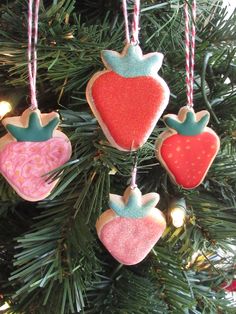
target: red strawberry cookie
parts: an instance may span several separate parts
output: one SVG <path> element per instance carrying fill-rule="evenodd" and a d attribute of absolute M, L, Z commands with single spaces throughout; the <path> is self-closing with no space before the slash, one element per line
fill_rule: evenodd
<path fill-rule="evenodd" d="M 39 110 L 34 110 L 26 109 L 21 116 L 5 118 L 2 122 L 9 133 L 0 139 L 0 171 L 9 183 L 21 197 L 29 201 L 38 201 L 46 198 L 59 180 L 48 183 L 45 174 L 61 166 L 70 159 L 71 153 L 71 145 L 69 140 L 65 134 L 57 130 L 53 130 L 59 125 L 59 116 L 55 111 L 48 114 L 41 114 Z"/>
<path fill-rule="evenodd" d="M 168 103 L 170 91 L 166 83 L 157 73 L 160 68 L 162 63 L 163 55 L 156 52 L 143 55 L 141 48 L 137 45 L 127 44 L 122 53 L 106 50 L 102 52 L 102 60 L 106 69 L 95 74 L 90 80 L 87 86 L 86 94 L 88 102 L 101 127 L 109 142 L 115 147 L 120 150 L 127 151 L 135 151 L 144 144 L 147 140 Z"/>
<path fill-rule="evenodd" d="M 187 107 L 182 107 L 177 116 L 173 114 L 167 114 L 164 118 L 165 123 L 169 129 L 161 134 L 156 143 L 156 156 L 168 172 L 173 181 L 177 184 L 186 189 L 192 189 L 197 187 L 204 179 L 220 147 L 220 140 L 216 133 L 210 128 L 205 126 L 208 124 L 210 115 L 208 111 L 204 110 L 197 113 Z"/>
<path fill-rule="evenodd" d="M 155 207 L 159 200 L 159 195 L 155 193 L 150 193 L 143 196 L 137 187 L 133 189 L 128 187 L 123 196 L 110 194 L 110 205 L 111 209 L 106 210 L 99 218 L 96 224 L 97 233 L 100 240 L 114 258 L 124 265 L 133 265 L 138 263 L 144 259 L 162 235 L 166 227 L 166 221 L 161 211 Z"/>

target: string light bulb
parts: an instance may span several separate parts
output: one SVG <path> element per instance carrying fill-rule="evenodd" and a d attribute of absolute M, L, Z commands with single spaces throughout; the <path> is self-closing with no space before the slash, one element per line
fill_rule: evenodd
<path fill-rule="evenodd" d="M 0 307 L 0 312 L 4 311 L 10 308 L 9 304 L 7 303 L 3 303 L 5 304 Z"/>
<path fill-rule="evenodd" d="M 2 119 L 6 114 L 12 110 L 12 108 L 11 104 L 7 101 L 3 101 L 5 100 L 1 101 L 0 102 L 0 119 Z"/>
<path fill-rule="evenodd" d="M 170 208 L 170 216 L 172 220 L 174 227 L 179 228 L 183 226 L 185 220 L 186 214 L 186 203 L 184 198 L 180 198 L 172 202 Z"/>

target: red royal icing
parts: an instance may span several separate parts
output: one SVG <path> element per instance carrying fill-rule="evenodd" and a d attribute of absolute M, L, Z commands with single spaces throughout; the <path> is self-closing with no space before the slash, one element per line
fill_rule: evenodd
<path fill-rule="evenodd" d="M 161 146 L 160 150 L 160 154 L 162 158 L 167 166 L 169 171 L 175 178 L 176 183 L 182 186 L 182 187 L 191 189 L 197 186 L 201 183 L 205 176 L 207 171 L 211 164 L 217 152 L 218 148 L 218 141 L 215 135 L 208 132 L 205 132 L 198 135 L 192 136 L 185 136 L 177 134 L 171 136 L 164 140 Z"/>
<path fill-rule="evenodd" d="M 236 280 L 233 280 L 230 285 L 227 285 L 227 283 L 223 283 L 222 286 L 222 288 L 229 292 L 233 292 L 236 291 Z"/>
<path fill-rule="evenodd" d="M 100 115 L 103 122 L 106 126 L 115 142 L 125 150 L 136 149 L 143 145 L 151 133 L 157 122 L 164 110 L 166 104 L 163 102 L 165 98 L 165 90 L 161 83 L 157 80 L 151 77 L 145 77 L 125 78 L 111 71 L 100 75 L 94 82 L 92 88 L 92 97 L 96 108 Z"/>

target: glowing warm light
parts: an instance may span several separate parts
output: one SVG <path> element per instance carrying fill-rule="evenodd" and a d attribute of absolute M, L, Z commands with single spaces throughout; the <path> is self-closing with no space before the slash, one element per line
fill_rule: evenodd
<path fill-rule="evenodd" d="M 177 228 L 182 227 L 185 221 L 186 213 L 186 203 L 184 198 L 180 198 L 172 201 L 169 208 L 169 214 L 172 220 L 173 225 Z"/>
<path fill-rule="evenodd" d="M 10 103 L 6 101 L 0 101 L 0 119 L 2 119 L 6 114 L 12 110 L 12 107 Z"/>
<path fill-rule="evenodd" d="M 110 175 L 115 175 L 117 172 L 117 170 L 114 166 L 109 172 Z"/>
<path fill-rule="evenodd" d="M 171 216 L 173 225 L 177 228 L 182 227 L 184 223 L 185 219 L 186 213 L 184 208 L 176 207 L 171 210 L 171 214 L 170 214 Z"/>
<path fill-rule="evenodd" d="M 8 303 L 5 303 L 4 305 L 0 307 L 0 311 L 4 311 L 9 308 L 9 307 Z"/>

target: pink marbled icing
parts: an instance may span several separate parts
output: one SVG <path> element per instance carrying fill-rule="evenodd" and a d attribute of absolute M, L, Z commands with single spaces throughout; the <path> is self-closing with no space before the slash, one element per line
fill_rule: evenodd
<path fill-rule="evenodd" d="M 115 259 L 116 259 L 121 263 L 127 265 L 133 265 L 138 263 L 144 259 L 159 239 L 164 231 L 165 227 L 165 224 L 153 219 L 152 217 L 138 218 L 137 219 L 131 218 L 118 217 L 105 224 L 102 229 L 99 237 L 101 241 Z"/>
<path fill-rule="evenodd" d="M 0 169 L 3 175 L 18 193 L 24 198 L 30 200 L 39 200 L 46 197 L 57 183 L 57 181 L 48 184 L 44 175 L 62 165 L 69 160 L 71 153 L 71 147 L 69 142 L 63 138 L 53 138 L 43 142 L 12 142 L 6 145 L 0 153 Z"/>

